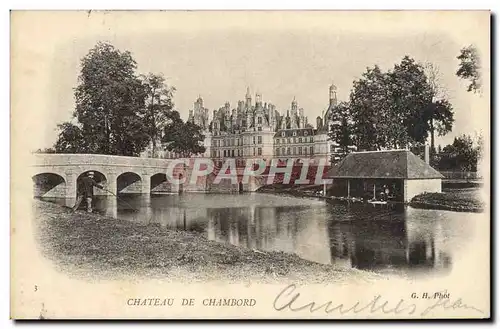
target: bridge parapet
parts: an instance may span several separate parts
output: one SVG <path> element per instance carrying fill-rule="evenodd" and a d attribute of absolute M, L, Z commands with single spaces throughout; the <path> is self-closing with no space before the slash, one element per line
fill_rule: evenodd
<path fill-rule="evenodd" d="M 168 159 L 144 158 L 125 156 L 102 155 L 96 154 L 34 154 L 32 164 L 35 166 L 68 166 L 83 165 L 106 166 L 112 165 L 113 166 L 139 167 L 144 168 L 167 168 L 168 164 L 173 160 Z"/>

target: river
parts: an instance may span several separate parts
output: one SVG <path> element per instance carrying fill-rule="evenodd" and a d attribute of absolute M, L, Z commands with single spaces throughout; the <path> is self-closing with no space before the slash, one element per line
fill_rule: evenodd
<path fill-rule="evenodd" d="M 333 203 L 323 200 L 298 198 L 268 194 L 251 193 L 247 194 L 210 194 L 186 193 L 181 195 L 144 195 L 122 194 L 119 199 L 111 196 L 95 198 L 95 211 L 115 218 L 144 224 L 157 223 L 168 228 L 200 232 L 211 240 L 263 251 L 279 251 L 295 254 L 302 258 L 316 262 L 387 273 L 407 273 L 435 271 L 448 271 L 456 258 L 474 235 L 474 218 L 481 214 L 418 209 L 403 206 Z M 70 200 L 50 199 L 58 203 L 69 205 Z"/>

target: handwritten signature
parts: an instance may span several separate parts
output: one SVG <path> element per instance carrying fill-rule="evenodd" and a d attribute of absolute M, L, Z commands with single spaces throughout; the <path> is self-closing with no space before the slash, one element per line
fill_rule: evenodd
<path fill-rule="evenodd" d="M 322 311 L 328 314 L 336 311 L 342 315 L 351 313 L 356 314 L 363 312 L 367 312 L 371 314 L 376 313 L 403 315 L 404 314 L 412 315 L 413 314 L 418 314 L 417 305 L 401 299 L 395 304 L 383 299 L 382 295 L 377 295 L 367 302 L 358 301 L 350 306 L 343 303 L 336 303 L 332 300 L 323 303 L 319 303 L 314 301 L 302 301 L 300 292 L 298 292 L 295 284 L 290 284 L 281 291 L 276 297 L 273 304 L 274 310 L 281 311 L 287 309 L 294 312 L 303 311 L 308 311 L 311 313 Z M 446 310 L 454 309 L 470 309 L 481 313 L 485 312 L 473 306 L 465 304 L 460 297 L 453 301 L 449 299 L 435 299 L 432 304 L 420 312 L 420 316 L 424 316 L 439 308 Z"/>

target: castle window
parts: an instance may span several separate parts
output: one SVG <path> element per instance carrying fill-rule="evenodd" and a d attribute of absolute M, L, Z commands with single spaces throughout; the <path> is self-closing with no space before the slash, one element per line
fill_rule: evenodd
<path fill-rule="evenodd" d="M 225 149 L 224 152 L 224 157 L 226 157 L 226 153 L 227 154 Z"/>
<path fill-rule="evenodd" d="M 256 153 L 256 149 L 254 148 L 253 148 L 253 153 L 254 157 Z"/>
<path fill-rule="evenodd" d="M 303 148 L 299 147 L 298 148 L 299 155 L 302 155 L 302 149 Z"/>
<path fill-rule="evenodd" d="M 302 143 L 302 139 L 303 138 L 299 137 L 299 143 Z"/>
<path fill-rule="evenodd" d="M 258 136 L 258 144 L 262 144 L 262 136 Z"/>
<path fill-rule="evenodd" d="M 280 150 L 278 147 L 276 150 L 276 155 L 279 156 L 280 154 Z"/>
<path fill-rule="evenodd" d="M 256 144 L 255 136 L 253 136 L 253 144 Z M 254 154 L 255 156 L 255 151 Z"/>
<path fill-rule="evenodd" d="M 291 139 L 289 137 L 287 140 L 288 145 L 289 144 L 291 143 Z"/>
<path fill-rule="evenodd" d="M 286 140 L 284 139 L 282 139 L 282 144 L 285 144 L 286 142 Z"/>
<path fill-rule="evenodd" d="M 292 151 L 292 155 L 293 153 L 295 156 L 296 152 L 296 147 L 293 147 Z"/>
<path fill-rule="evenodd" d="M 232 155 L 230 156 L 234 157 L 235 155 L 235 154 L 234 150 L 231 151 Z"/>
<path fill-rule="evenodd" d="M 285 137 L 285 132 L 282 132 L 282 137 Z"/>
<path fill-rule="evenodd" d="M 278 139 L 280 138 L 276 139 L 276 144 L 279 144 L 280 143 L 280 139 Z"/>
<path fill-rule="evenodd" d="M 259 116 L 258 119 L 258 124 L 262 124 L 262 117 Z"/>
<path fill-rule="evenodd" d="M 314 152 L 313 147 L 314 146 L 310 146 L 310 153 L 312 156 Z"/>
<path fill-rule="evenodd" d="M 304 154 L 307 155 L 308 153 L 308 148 L 306 147 L 304 147 Z"/>
<path fill-rule="evenodd" d="M 293 133 L 293 136 L 296 136 L 297 134 L 295 130 Z"/>
<path fill-rule="evenodd" d="M 262 131 L 262 127 L 260 125 L 257 129 L 258 131 Z"/>
<path fill-rule="evenodd" d="M 287 147 L 287 155 L 290 155 L 290 147 Z"/>
<path fill-rule="evenodd" d="M 310 138 L 310 142 L 312 143 L 314 141 L 312 135 Z"/>
<path fill-rule="evenodd" d="M 304 133 L 304 136 L 307 136 L 308 134 L 308 132 L 306 130 Z"/>
<path fill-rule="evenodd" d="M 259 156 L 262 155 L 262 148 L 258 148 L 258 154 Z"/>

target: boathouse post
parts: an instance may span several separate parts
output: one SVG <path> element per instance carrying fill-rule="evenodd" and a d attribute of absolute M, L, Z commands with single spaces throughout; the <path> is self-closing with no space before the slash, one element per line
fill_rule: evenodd
<path fill-rule="evenodd" d="M 348 178 L 347 183 L 347 196 L 349 199 L 350 195 L 350 181 Z"/>
<path fill-rule="evenodd" d="M 326 183 L 324 180 L 323 185 L 323 197 L 326 197 Z"/>
<path fill-rule="evenodd" d="M 376 200 L 376 183 L 374 183 L 373 188 L 373 199 Z"/>

